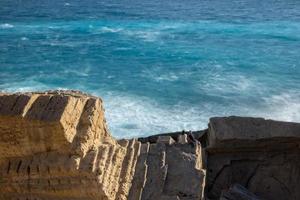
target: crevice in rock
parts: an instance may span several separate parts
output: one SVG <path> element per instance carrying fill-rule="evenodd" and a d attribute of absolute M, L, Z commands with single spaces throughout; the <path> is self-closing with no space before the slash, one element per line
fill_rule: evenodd
<path fill-rule="evenodd" d="M 16 172 L 19 173 L 20 168 L 22 163 L 22 160 L 20 160 L 18 164 Z"/>
<path fill-rule="evenodd" d="M 255 175 L 257 173 L 257 169 L 258 170 L 260 165 L 258 164 L 250 175 L 246 182 L 245 187 L 248 188 L 249 186 L 249 184 L 251 180 Z"/>
<path fill-rule="evenodd" d="M 8 160 L 7 173 L 8 174 L 9 174 L 11 166 L 11 162 L 9 161 Z"/>

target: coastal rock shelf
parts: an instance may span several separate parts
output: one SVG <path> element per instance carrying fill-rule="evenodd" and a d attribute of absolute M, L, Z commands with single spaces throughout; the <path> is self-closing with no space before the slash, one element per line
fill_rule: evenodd
<path fill-rule="evenodd" d="M 231 117 L 211 118 L 207 130 L 192 132 L 181 132 L 156 135 L 144 138 L 115 140 L 109 132 L 105 120 L 102 99 L 75 91 L 50 91 L 42 93 L 18 93 L 12 94 L 0 93 L 0 200 L 126 200 L 198 200 L 202 199 L 215 200 L 269 199 L 274 200 L 288 199 L 295 200 L 300 199 L 300 124 L 267 120 L 259 118 Z"/>

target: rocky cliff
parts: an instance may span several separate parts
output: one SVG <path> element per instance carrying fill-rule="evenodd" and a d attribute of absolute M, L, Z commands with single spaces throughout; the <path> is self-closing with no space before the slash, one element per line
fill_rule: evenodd
<path fill-rule="evenodd" d="M 296 200 L 300 199 L 300 124 L 274 121 L 257 118 L 228 117 L 210 119 L 208 130 L 193 132 L 182 132 L 166 134 L 128 140 L 116 140 L 110 134 L 106 125 L 103 106 L 101 99 L 78 92 L 70 91 L 52 91 L 54 92 L 36 93 L 0 94 L 0 199 L 7 200 L 77 200 L 112 200 L 116 199 L 143 200 L 179 200 L 220 199 L 224 200 L 245 199 L 289 199 Z"/>

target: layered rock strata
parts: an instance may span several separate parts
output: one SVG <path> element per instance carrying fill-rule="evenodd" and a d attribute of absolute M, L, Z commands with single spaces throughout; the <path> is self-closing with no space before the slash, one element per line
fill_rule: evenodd
<path fill-rule="evenodd" d="M 233 117 L 215 118 L 210 119 L 209 128 L 207 136 L 208 145 L 205 149 L 207 174 L 206 179 L 206 196 L 210 199 L 219 199 L 222 191 L 227 189 L 233 184 L 238 183 L 259 197 L 270 200 L 280 200 L 284 199 L 295 200 L 300 199 L 300 124 L 296 123 L 281 122 L 259 118 Z"/>
<path fill-rule="evenodd" d="M 176 143 L 170 136 L 162 137 L 156 144 L 142 143 L 135 139 L 118 141 L 111 137 L 105 122 L 104 111 L 101 99 L 91 96 L 76 92 L 63 92 L 56 91 L 44 93 L 0 94 L 0 165 L 1 169 L 0 180 L 0 199 L 6 200 L 15 199 L 33 200 L 38 199 L 49 200 L 66 199 L 71 200 L 138 199 L 199 199 L 203 196 L 204 171 L 201 166 L 201 149 L 200 142 L 191 147 L 186 140 Z M 186 181 L 193 181 L 193 185 L 186 185 Z"/>
<path fill-rule="evenodd" d="M 162 200 L 237 199 L 288 199 L 295 200 L 300 199 L 300 124 L 295 123 L 279 122 L 257 118 L 227 117 L 210 119 L 208 130 L 193 132 L 181 132 L 151 136 L 146 138 L 116 140 L 110 135 L 105 120 L 102 99 L 74 91 L 51 91 L 42 93 L 34 93 L 0 94 L 0 200 L 72 200 L 126 200 Z"/>

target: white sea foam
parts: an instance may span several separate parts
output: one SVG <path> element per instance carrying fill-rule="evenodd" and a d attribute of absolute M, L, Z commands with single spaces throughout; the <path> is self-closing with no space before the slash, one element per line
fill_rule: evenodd
<path fill-rule="evenodd" d="M 152 42 L 158 40 L 159 37 L 161 33 L 159 31 L 147 30 L 145 31 L 129 31 L 128 34 L 129 35 L 136 37 L 145 41 Z"/>
<path fill-rule="evenodd" d="M 107 78 L 110 79 L 114 78 L 116 77 L 112 75 L 108 75 Z"/>
<path fill-rule="evenodd" d="M 123 30 L 122 28 L 115 28 L 105 27 L 106 26 L 100 28 L 100 30 L 101 32 L 106 33 L 114 33 L 119 32 Z"/>
<path fill-rule="evenodd" d="M 3 29 L 7 29 L 15 27 L 14 26 L 14 25 L 6 23 L 2 24 L 0 24 L 0 27 Z"/>
<path fill-rule="evenodd" d="M 206 127 L 208 117 L 201 109 L 193 107 L 189 107 L 179 104 L 172 106 L 168 106 L 160 105 L 156 102 L 150 99 L 131 95 L 132 96 L 112 93 L 103 93 L 99 95 L 102 96 L 104 100 L 104 104 L 106 112 L 105 114 L 112 134 L 117 137 L 125 137 L 140 136 L 165 132 L 185 130 L 198 130 Z M 100 94 L 96 93 L 94 94 L 98 95 Z"/>
<path fill-rule="evenodd" d="M 54 26 L 52 25 L 47 27 L 50 29 L 57 29 L 62 28 L 58 26 Z"/>
<path fill-rule="evenodd" d="M 61 41 L 57 40 L 53 40 L 49 39 L 49 40 L 42 41 L 41 44 L 45 45 L 54 46 L 69 47 L 74 47 L 82 44 L 82 42 L 81 41 L 75 42 Z"/>
<path fill-rule="evenodd" d="M 0 90 L 8 92 L 24 92 L 37 91 L 41 91 L 45 90 L 50 89 L 49 87 L 39 82 L 31 80 L 24 80 L 23 82 L 15 83 L 11 83 L 1 84 L 0 86 Z"/>
<path fill-rule="evenodd" d="M 142 39 L 146 41 L 156 41 L 158 38 L 160 34 L 160 32 L 156 31 L 137 31 L 135 34 L 137 37 Z"/>
<path fill-rule="evenodd" d="M 175 105 L 167 105 L 161 104 L 153 99 L 132 95 L 125 93 L 94 91 L 93 95 L 101 96 L 104 100 L 104 106 L 106 111 L 105 115 L 112 134 L 116 137 L 133 137 L 174 131 L 189 130 L 199 130 L 207 128 L 207 124 L 210 117 L 235 115 L 261 117 L 278 120 L 300 122 L 300 92 L 291 91 L 263 98 L 259 105 L 246 105 L 233 103 L 226 107 L 210 101 L 201 103 L 193 106 L 180 102 Z M 11 92 L 20 91 L 20 92 L 31 91 L 54 89 L 35 81 L 28 80 L 21 83 L 1 85 L 0 89 L 4 89 Z M 58 89 L 69 89 L 67 88 L 55 88 Z M 77 89 L 86 90 L 80 87 Z"/>
<path fill-rule="evenodd" d="M 264 98 L 266 108 L 263 112 L 259 112 L 260 115 L 265 116 L 269 118 L 286 121 L 289 121 L 300 122 L 300 93 L 296 91 L 289 91 L 276 95 L 274 95 L 268 98 Z"/>
<path fill-rule="evenodd" d="M 131 50 L 133 48 L 129 47 L 117 47 L 114 49 L 118 50 L 127 51 L 127 50 Z"/>
<path fill-rule="evenodd" d="M 216 72 L 212 72 L 208 74 L 208 76 L 199 83 L 199 89 L 207 91 L 207 93 L 212 93 L 210 92 L 219 93 L 245 93 L 255 89 L 258 85 L 258 83 L 254 83 L 255 80 L 253 80 L 249 77 L 247 77 L 241 74 L 227 74 L 222 71 L 222 70 Z"/>
<path fill-rule="evenodd" d="M 233 110 L 226 114 L 225 114 L 224 110 L 220 109 L 218 115 L 236 115 L 243 116 L 262 117 L 268 119 L 283 121 L 296 122 L 300 123 L 300 93 L 296 91 L 289 91 L 278 94 L 269 96 L 270 97 L 256 97 L 262 101 L 257 105 L 257 104 L 242 106 L 244 105 L 233 105 L 228 108 Z"/>
<path fill-rule="evenodd" d="M 143 97 L 123 95 L 111 93 L 103 95 L 105 104 L 107 120 L 114 136 L 119 137 L 124 137 L 140 136 L 166 132 L 185 130 L 200 130 L 206 128 L 209 118 L 216 116 L 227 116 L 234 115 L 260 117 L 268 118 L 278 120 L 300 122 L 300 94 L 286 93 L 272 96 L 268 98 L 264 98 L 260 105 L 250 105 L 246 106 L 243 104 L 233 104 L 226 107 L 217 104 L 213 102 L 203 102 L 199 105 L 191 106 L 180 103 L 172 106 L 168 105 L 162 105 L 152 99 L 148 99 Z"/>
<path fill-rule="evenodd" d="M 74 76 L 72 75 L 78 76 L 85 77 L 89 76 L 89 74 L 91 70 L 92 69 L 88 66 L 84 66 L 86 67 L 83 67 L 79 69 L 65 69 L 64 72 L 67 76 Z"/>
<path fill-rule="evenodd" d="M 162 72 L 159 68 L 155 70 L 154 67 L 150 70 L 145 70 L 143 71 L 141 76 L 144 78 L 149 79 L 151 79 L 157 82 L 170 81 L 168 82 L 177 81 L 179 79 L 179 75 L 174 73 L 175 72 Z"/>
<path fill-rule="evenodd" d="M 179 79 L 179 77 L 173 73 L 172 73 L 165 75 L 166 74 L 158 76 L 154 79 L 157 81 L 175 81 Z"/>

